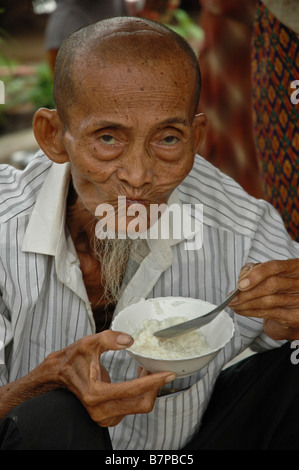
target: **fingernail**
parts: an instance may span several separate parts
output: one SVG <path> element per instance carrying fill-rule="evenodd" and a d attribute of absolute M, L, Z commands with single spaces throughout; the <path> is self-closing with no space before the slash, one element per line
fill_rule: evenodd
<path fill-rule="evenodd" d="M 240 275 L 240 279 L 244 278 L 245 277 L 246 277 L 248 271 L 252 269 L 254 265 L 253 264 L 252 262 L 251 264 L 245 265 L 241 270 Z"/>
<path fill-rule="evenodd" d="M 245 289 L 249 287 L 250 285 L 250 280 L 247 278 L 240 280 L 239 284 L 239 288 L 241 289 Z"/>
<path fill-rule="evenodd" d="M 165 380 L 165 383 L 167 383 L 171 382 L 176 379 L 176 375 L 174 374 L 170 374 L 172 375 L 167 376 Z"/>
<path fill-rule="evenodd" d="M 250 270 L 254 265 L 253 263 L 249 263 L 243 267 L 242 270 L 244 273 Z"/>
<path fill-rule="evenodd" d="M 121 346 L 129 346 L 133 339 L 130 335 L 125 334 L 121 334 L 117 336 L 117 343 Z"/>

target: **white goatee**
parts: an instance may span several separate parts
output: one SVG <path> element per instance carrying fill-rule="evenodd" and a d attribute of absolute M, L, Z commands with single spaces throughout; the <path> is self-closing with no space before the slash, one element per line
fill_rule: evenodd
<path fill-rule="evenodd" d="M 140 242 L 140 240 L 133 240 L 128 238 L 124 239 L 99 239 L 95 236 L 94 243 L 94 251 L 101 265 L 102 283 L 104 290 L 104 299 L 110 303 L 116 304 L 120 298 L 122 283 L 127 266 L 129 257 L 133 248 L 135 250 Z"/>

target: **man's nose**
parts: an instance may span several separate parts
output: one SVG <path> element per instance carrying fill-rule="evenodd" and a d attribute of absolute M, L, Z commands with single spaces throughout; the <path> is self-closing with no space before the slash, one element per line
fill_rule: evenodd
<path fill-rule="evenodd" d="M 135 149 L 123 156 L 123 160 L 121 165 L 117 171 L 117 175 L 118 179 L 122 181 L 135 188 L 139 188 L 153 181 L 153 177 L 152 160 L 146 150 L 147 149 L 142 150 L 142 151 Z"/>

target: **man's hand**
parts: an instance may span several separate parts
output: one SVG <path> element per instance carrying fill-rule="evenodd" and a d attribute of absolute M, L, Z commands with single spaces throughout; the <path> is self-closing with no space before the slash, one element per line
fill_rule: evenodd
<path fill-rule="evenodd" d="M 276 340 L 290 340 L 299 339 L 299 259 L 290 259 L 292 260 L 273 261 L 257 264 L 251 264 L 245 265 L 240 274 L 238 286 L 242 292 L 231 302 L 230 307 L 237 313 L 241 315 L 264 318 L 264 330 L 266 334 Z"/>
<path fill-rule="evenodd" d="M 133 340 L 129 335 L 109 330 L 82 338 L 63 350 L 52 353 L 59 362 L 59 380 L 63 386 L 75 394 L 86 408 L 93 420 L 102 426 L 113 426 L 119 423 L 127 414 L 146 413 L 152 410 L 159 388 L 174 379 L 175 375 L 170 372 L 164 372 L 152 374 L 142 371 L 138 378 L 127 382 L 111 383 L 107 371 L 100 363 L 100 355 L 107 350 L 119 350 L 131 346 Z"/>

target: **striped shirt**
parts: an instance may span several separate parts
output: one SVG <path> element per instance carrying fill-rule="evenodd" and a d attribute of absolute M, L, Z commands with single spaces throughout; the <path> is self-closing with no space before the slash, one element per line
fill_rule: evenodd
<path fill-rule="evenodd" d="M 4 384 L 24 376 L 45 358 L 51 351 L 63 348 L 82 337 L 95 332 L 95 325 L 74 245 L 65 225 L 66 198 L 70 176 L 69 164 L 56 165 L 40 152 L 24 171 L 20 171 L 6 165 L 0 167 L 0 372 L 0 383 Z M 185 250 L 184 239 L 163 239 L 145 240 L 139 251 L 129 261 L 130 275 L 125 277 L 123 292 L 115 313 L 142 298 L 177 296 L 197 298 L 217 304 L 235 287 L 240 270 L 246 262 L 261 262 L 272 259 L 299 258 L 299 246 L 290 239 L 278 214 L 267 202 L 255 200 L 247 194 L 233 181 L 198 155 L 192 171 L 171 196 L 182 204 L 203 204 L 203 244 L 199 250 Z M 235 335 L 209 364 L 192 376 L 175 380 L 169 386 L 179 392 L 158 397 L 151 413 L 127 416 L 119 425 L 109 429 L 114 449 L 146 449 L 167 450 L 183 448 L 198 429 L 216 379 L 224 365 L 250 345 L 257 350 L 277 347 L 279 343 L 272 340 L 264 334 L 261 319 L 239 316 L 228 310 L 235 323 Z M 136 378 L 137 366 L 125 351 L 107 351 L 101 360 L 109 372 L 113 382 Z"/>

